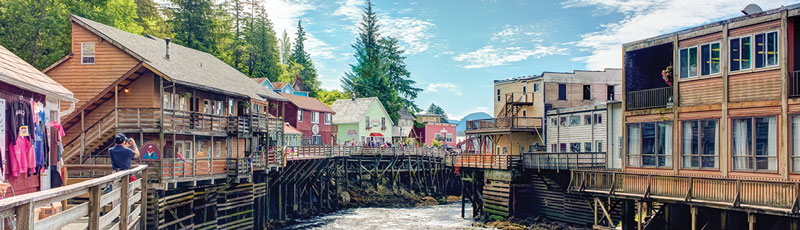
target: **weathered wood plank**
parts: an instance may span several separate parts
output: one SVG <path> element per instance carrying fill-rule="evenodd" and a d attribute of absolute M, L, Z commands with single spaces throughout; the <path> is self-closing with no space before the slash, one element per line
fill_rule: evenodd
<path fill-rule="evenodd" d="M 89 206 L 89 202 L 85 202 L 77 206 L 71 208 L 47 218 L 41 220 L 35 223 L 35 230 L 49 230 L 58 229 L 82 217 L 86 216 L 89 212 L 88 210 Z"/>

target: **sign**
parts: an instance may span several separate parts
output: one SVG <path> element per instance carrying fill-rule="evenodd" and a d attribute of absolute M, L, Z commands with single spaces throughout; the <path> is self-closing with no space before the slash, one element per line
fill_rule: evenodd
<path fill-rule="evenodd" d="M 316 135 L 319 133 L 320 129 L 318 124 L 313 124 L 312 128 L 312 132 L 315 136 Z"/>
<path fill-rule="evenodd" d="M 443 133 L 447 133 L 448 131 L 444 128 L 439 132 Z"/>
<path fill-rule="evenodd" d="M 161 154 L 160 149 L 157 144 L 156 144 L 152 142 L 145 142 L 140 148 L 141 159 L 144 161 L 157 161 L 161 158 Z"/>
<path fill-rule="evenodd" d="M 348 130 L 347 132 L 347 136 L 350 137 L 354 137 L 358 134 L 356 130 Z"/>

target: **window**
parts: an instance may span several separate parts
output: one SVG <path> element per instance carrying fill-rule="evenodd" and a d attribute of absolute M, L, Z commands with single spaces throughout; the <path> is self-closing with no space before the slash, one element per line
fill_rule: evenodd
<path fill-rule="evenodd" d="M 557 144 L 551 144 L 551 147 L 550 152 L 556 152 L 557 148 Z"/>
<path fill-rule="evenodd" d="M 568 125 L 567 121 L 567 117 L 561 117 L 560 124 L 563 127 L 567 127 Z"/>
<path fill-rule="evenodd" d="M 596 141 L 596 147 L 595 152 L 604 152 L 603 150 L 603 146 L 602 141 L 598 141 L 600 140 Z"/>
<path fill-rule="evenodd" d="M 570 116 L 570 126 L 576 126 L 580 125 L 580 116 Z"/>
<path fill-rule="evenodd" d="M 447 133 L 446 136 L 446 142 L 449 143 L 453 142 L 453 134 L 451 133 Z"/>
<path fill-rule="evenodd" d="M 320 117 L 319 112 L 313 111 L 312 110 L 311 117 L 311 123 L 319 124 L 317 123 L 319 123 L 319 119 Z"/>
<path fill-rule="evenodd" d="M 755 46 L 755 68 L 761 68 L 766 67 L 777 66 L 778 64 L 777 58 L 778 58 L 778 31 L 769 32 L 760 34 L 754 34 Z"/>
<path fill-rule="evenodd" d="M 526 111 L 526 110 L 521 111 L 523 112 L 523 117 L 527 116 Z"/>
<path fill-rule="evenodd" d="M 602 124 L 602 114 L 593 114 L 594 118 L 594 123 L 597 124 Z"/>
<path fill-rule="evenodd" d="M 584 115 L 584 125 L 591 125 L 592 123 L 592 115 L 586 114 L 588 115 Z"/>
<path fill-rule="evenodd" d="M 607 100 L 611 101 L 615 100 L 615 86 L 613 85 L 608 85 L 607 88 Z"/>
<path fill-rule="evenodd" d="M 800 115 L 794 115 L 790 117 L 791 121 L 791 139 L 792 137 L 791 144 L 791 167 L 793 172 L 800 172 Z"/>
<path fill-rule="evenodd" d="M 591 85 L 583 85 L 583 100 L 591 100 Z"/>
<path fill-rule="evenodd" d="M 693 77 L 698 77 L 697 64 L 697 53 L 698 47 L 691 47 L 689 48 L 681 49 L 679 53 L 680 71 L 680 77 L 681 79 Z"/>
<path fill-rule="evenodd" d="M 592 152 L 592 146 L 591 142 L 585 142 L 584 144 L 585 152 Z"/>
<path fill-rule="evenodd" d="M 522 89 L 522 93 L 525 94 L 527 93 L 527 86 L 523 86 Z"/>
<path fill-rule="evenodd" d="M 720 42 L 705 44 L 700 46 L 701 55 L 701 60 L 700 64 L 701 68 L 701 75 L 705 75 L 718 74 L 720 70 Z"/>
<path fill-rule="evenodd" d="M 717 161 L 719 149 L 719 132 L 717 120 L 691 120 L 682 122 L 682 168 L 692 168 L 713 169 L 718 168 L 718 161 Z"/>
<path fill-rule="evenodd" d="M 566 88 L 566 84 L 558 84 L 558 100 L 566 100 L 566 93 L 567 95 Z"/>
<path fill-rule="evenodd" d="M 302 122 L 303 120 L 303 113 L 302 109 L 298 109 L 297 114 L 297 120 L 298 122 Z"/>
<path fill-rule="evenodd" d="M 95 42 L 85 42 L 81 43 L 81 64 L 94 64 L 95 62 Z"/>
<path fill-rule="evenodd" d="M 215 157 L 219 158 L 220 157 L 221 157 L 222 150 L 222 146 L 221 141 L 216 141 L 214 146 L 215 150 Z"/>
<path fill-rule="evenodd" d="M 540 84 L 536 83 L 534 85 L 534 92 L 538 92 L 539 90 L 539 85 Z"/>
<path fill-rule="evenodd" d="M 501 100 L 501 96 L 500 96 L 501 94 L 500 89 L 495 90 L 497 91 L 496 96 L 497 94 L 497 101 L 500 102 Z"/>
<path fill-rule="evenodd" d="M 315 145 L 320 145 L 322 144 L 321 139 L 321 135 L 312 135 L 312 144 Z"/>
<path fill-rule="evenodd" d="M 215 109 L 214 107 L 215 112 L 214 114 L 218 115 L 222 115 L 223 109 L 223 102 L 221 101 L 215 101 Z"/>
<path fill-rule="evenodd" d="M 181 153 L 183 157 L 187 159 L 192 158 L 194 158 L 194 154 L 193 145 L 192 141 L 185 141 L 185 143 L 184 148 L 185 146 L 184 152 Z"/>
<path fill-rule="evenodd" d="M 442 140 L 442 136 L 441 133 L 435 133 L 434 136 L 434 140 L 438 140 L 436 141 Z"/>
<path fill-rule="evenodd" d="M 560 146 L 560 152 L 567 152 L 567 144 L 565 143 L 561 143 Z"/>
<path fill-rule="evenodd" d="M 730 44 L 730 71 L 746 70 L 751 68 L 751 51 L 752 53 L 751 36 L 745 37 L 730 39 L 729 46 Z"/>
<path fill-rule="evenodd" d="M 169 93 L 165 92 L 163 96 L 163 108 L 168 109 L 169 109 L 173 107 L 173 98 L 171 93 Z"/>
<path fill-rule="evenodd" d="M 365 119 L 365 125 L 367 129 L 370 129 L 371 127 L 370 121 L 370 117 L 368 116 L 366 116 Z"/>
<path fill-rule="evenodd" d="M 386 125 L 386 117 L 381 117 L 381 125 L 383 130 L 385 130 L 387 128 Z"/>
<path fill-rule="evenodd" d="M 204 99 L 203 102 L 204 107 L 203 108 L 203 112 L 206 114 L 212 114 L 213 112 L 212 104 L 210 100 L 208 100 Z"/>
<path fill-rule="evenodd" d="M 628 166 L 634 166 L 655 167 L 668 168 L 672 166 L 672 126 L 670 122 L 651 122 L 647 123 L 643 123 L 629 124 L 627 128 L 628 130 Z"/>
<path fill-rule="evenodd" d="M 330 113 L 325 113 L 324 115 L 325 119 L 324 117 L 324 123 L 327 124 L 331 124 L 332 116 Z"/>
<path fill-rule="evenodd" d="M 732 145 L 733 170 L 758 171 L 762 170 L 773 171 L 777 171 L 777 117 L 772 117 L 765 117 L 743 118 L 733 119 L 732 132 Z"/>
<path fill-rule="evenodd" d="M 680 73 L 680 78 L 682 79 L 696 77 L 698 76 L 698 65 L 700 69 L 699 75 L 705 76 L 706 75 L 718 74 L 720 71 L 720 42 L 715 42 L 701 45 L 697 47 L 698 46 L 681 49 L 679 53 Z"/>
<path fill-rule="evenodd" d="M 573 152 L 580 152 L 581 148 L 580 147 L 580 143 L 571 143 L 570 146 L 570 151 Z"/>
<path fill-rule="evenodd" d="M 234 110 L 235 104 L 233 99 L 229 99 L 228 102 L 228 111 L 227 111 L 229 116 L 234 114 Z"/>

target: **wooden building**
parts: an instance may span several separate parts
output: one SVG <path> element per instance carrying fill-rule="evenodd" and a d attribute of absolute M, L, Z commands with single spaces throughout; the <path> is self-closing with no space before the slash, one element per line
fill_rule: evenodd
<path fill-rule="evenodd" d="M 479 142 L 476 152 L 488 154 L 518 155 L 524 152 L 541 152 L 545 150 L 544 126 L 542 122 L 547 116 L 546 111 L 550 109 L 567 108 L 589 105 L 599 102 L 612 101 L 618 99 L 621 69 L 606 69 L 602 71 L 576 71 L 569 73 L 545 72 L 541 75 L 494 81 L 493 99 L 494 103 L 494 118 L 468 121 L 465 133 Z"/>
<path fill-rule="evenodd" d="M 589 178 L 604 177 L 611 174 L 587 171 L 575 174 L 573 188 L 595 194 L 612 195 L 627 200 L 653 200 L 665 203 L 675 211 L 687 206 L 684 213 L 691 213 L 691 227 L 749 225 L 750 229 L 798 229 L 797 219 L 774 218 L 778 216 L 798 217 L 800 198 L 800 100 L 800 69 L 797 34 L 800 30 L 800 4 L 749 14 L 629 43 L 623 44 L 623 120 L 625 125 L 623 151 L 625 157 L 624 172 L 613 175 L 614 180 L 586 183 Z M 711 208 L 702 215 L 722 218 L 698 219 L 698 208 Z"/>
<path fill-rule="evenodd" d="M 286 113 L 292 115 L 285 118 L 288 123 L 302 133 L 301 140 L 301 145 L 332 145 L 332 139 L 331 129 L 332 125 L 332 118 L 335 113 L 331 108 L 315 98 L 285 93 L 278 93 L 289 101 L 285 106 Z"/>
<path fill-rule="evenodd" d="M 548 122 L 546 124 L 547 153 L 596 153 L 605 155 L 604 159 L 605 167 L 610 168 L 621 168 L 622 163 L 621 146 L 622 141 L 621 136 L 622 129 L 621 110 L 621 103 L 617 101 L 611 101 L 594 105 L 571 108 L 555 109 L 547 111 Z"/>

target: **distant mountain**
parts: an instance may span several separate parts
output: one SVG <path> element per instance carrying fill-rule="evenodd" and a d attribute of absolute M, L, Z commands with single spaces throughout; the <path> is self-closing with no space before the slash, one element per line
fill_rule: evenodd
<path fill-rule="evenodd" d="M 466 121 L 471 120 L 483 119 L 487 119 L 492 118 L 492 116 L 486 113 L 482 112 L 475 112 L 477 113 L 472 113 L 467 115 L 461 119 L 462 120 L 456 122 L 457 124 L 456 130 L 457 130 L 458 135 L 463 135 L 464 132 L 466 128 Z"/>
<path fill-rule="evenodd" d="M 461 121 L 457 120 L 448 119 L 448 123 L 455 124 L 459 123 Z"/>

